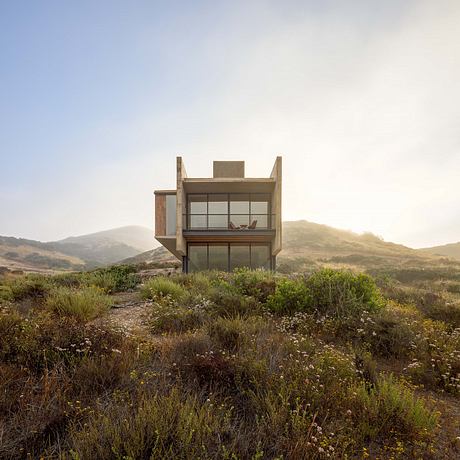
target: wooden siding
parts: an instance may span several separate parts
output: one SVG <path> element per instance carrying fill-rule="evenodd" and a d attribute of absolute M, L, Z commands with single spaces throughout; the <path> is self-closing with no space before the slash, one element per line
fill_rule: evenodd
<path fill-rule="evenodd" d="M 155 197 L 155 235 L 162 236 L 166 235 L 166 195 L 162 194 L 156 194 Z"/>

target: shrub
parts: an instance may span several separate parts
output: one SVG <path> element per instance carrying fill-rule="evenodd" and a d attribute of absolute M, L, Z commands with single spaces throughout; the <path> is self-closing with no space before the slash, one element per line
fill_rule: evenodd
<path fill-rule="evenodd" d="M 60 315 L 67 316 L 72 316 L 84 321 L 89 321 L 107 312 L 111 304 L 111 299 L 98 288 L 94 287 L 83 287 L 79 289 L 75 289 L 62 287 L 54 287 L 51 291 L 46 300 L 46 306 L 52 311 Z"/>
<path fill-rule="evenodd" d="M 212 304 L 210 311 L 220 316 L 227 317 L 232 317 L 239 316 L 246 317 L 260 313 L 260 306 L 254 298 L 241 295 L 240 293 L 236 292 L 234 287 L 225 282 L 221 282 L 215 287 L 211 289 L 210 296 L 210 300 Z"/>
<path fill-rule="evenodd" d="M 2 288 L 0 291 L 0 298 L 13 301 L 20 301 L 27 298 L 41 301 L 46 296 L 50 289 L 51 285 L 47 277 L 40 275 L 33 274 L 31 275 L 23 276 L 16 278 L 6 278 L 2 284 Z"/>
<path fill-rule="evenodd" d="M 195 396 L 182 395 L 177 388 L 166 394 L 155 394 L 151 396 L 144 396 L 136 405 L 134 409 L 130 409 L 128 404 L 111 406 L 83 426 L 75 425 L 72 430 L 70 443 L 72 455 L 68 458 L 96 458 L 101 459 L 124 458 L 128 459 L 147 458 L 223 458 L 224 453 L 233 450 L 232 441 L 227 435 L 225 439 L 220 438 L 222 433 L 229 433 L 231 409 L 216 408 L 209 404 L 204 404 Z"/>
<path fill-rule="evenodd" d="M 149 318 L 149 324 L 152 332 L 156 334 L 167 332 L 168 333 L 179 333 L 184 332 L 201 327 L 204 323 L 207 316 L 205 312 L 199 308 L 190 308 L 176 305 L 172 302 L 166 303 L 164 299 L 162 303 L 155 303 Z"/>
<path fill-rule="evenodd" d="M 383 306 L 383 300 L 373 279 L 369 276 L 365 274 L 355 274 L 349 271 L 324 268 L 314 273 L 307 279 L 305 284 L 309 291 L 311 296 L 312 307 L 318 310 L 320 313 L 337 317 L 353 316 L 359 314 L 362 310 L 375 311 Z"/>
<path fill-rule="evenodd" d="M 357 387 L 351 388 L 351 392 L 353 405 L 351 411 L 356 424 L 359 430 L 357 434 L 361 434 L 364 439 L 374 440 L 378 438 L 385 438 L 392 437 L 392 433 L 398 432 L 402 435 L 411 438 L 425 435 L 436 427 L 437 421 L 437 415 L 430 411 L 420 398 L 415 397 L 412 391 L 401 383 L 397 382 L 391 375 L 381 378 L 376 386 L 370 389 L 365 384 L 361 384 Z"/>
<path fill-rule="evenodd" d="M 386 307 L 374 315 L 369 315 L 366 311 L 361 315 L 359 324 L 353 328 L 352 332 L 361 342 L 366 344 L 372 353 L 381 356 L 388 357 L 405 358 L 409 356 L 413 348 L 419 329 L 416 322 L 420 320 L 420 313 L 413 307 L 401 305 L 395 302 L 390 301 Z"/>
<path fill-rule="evenodd" d="M 211 281 L 209 278 L 209 273 L 195 272 L 197 273 L 185 274 L 179 274 L 172 277 L 172 280 L 183 287 L 192 294 L 207 295 L 211 287 Z"/>
<path fill-rule="evenodd" d="M 155 300 L 164 298 L 168 296 L 173 300 L 178 301 L 185 296 L 186 290 L 182 286 L 169 279 L 165 277 L 157 277 L 149 280 L 145 282 L 141 289 L 141 294 L 143 298 L 148 299 L 153 299 Z"/>
<path fill-rule="evenodd" d="M 301 280 L 281 279 L 277 284 L 275 292 L 268 297 L 267 302 L 267 306 L 271 311 L 282 314 L 288 314 L 300 311 L 306 311 L 311 310 L 312 299 L 310 291 Z"/>
<path fill-rule="evenodd" d="M 230 351 L 236 351 L 244 344 L 248 343 L 251 337 L 255 335 L 267 326 L 266 322 L 260 317 L 243 318 L 239 317 L 232 318 L 218 318 L 208 323 L 205 330 L 218 347 Z"/>
<path fill-rule="evenodd" d="M 75 288 L 83 286 L 93 286 L 101 288 L 105 293 L 111 293 L 134 289 L 140 281 L 140 277 L 136 272 L 136 267 L 129 265 L 117 265 L 109 267 L 96 269 L 92 271 L 86 272 L 68 273 L 56 275 L 51 278 L 52 283 L 58 286 L 73 287 Z"/>
<path fill-rule="evenodd" d="M 454 327 L 459 328 L 460 326 L 460 302 L 456 302 L 448 301 L 439 296 L 426 294 L 423 299 L 419 308 L 427 317 L 435 320 L 442 321 Z"/>
<path fill-rule="evenodd" d="M 269 296 L 274 293 L 276 284 L 273 273 L 265 270 L 252 270 L 242 268 L 244 269 L 238 269 L 234 271 L 232 280 L 238 291 L 244 295 L 252 296 L 261 302 L 266 302 Z"/>
<path fill-rule="evenodd" d="M 85 274 L 85 280 L 86 284 L 93 285 L 104 289 L 107 293 L 123 291 L 135 288 L 140 281 L 139 275 L 137 275 L 135 267 L 130 265 L 115 265 L 110 267 L 96 270 Z"/>

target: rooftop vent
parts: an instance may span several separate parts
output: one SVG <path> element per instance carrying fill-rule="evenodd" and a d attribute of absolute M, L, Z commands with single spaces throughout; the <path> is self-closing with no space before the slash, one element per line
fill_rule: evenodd
<path fill-rule="evenodd" d="M 244 165 L 245 165 L 244 161 L 213 161 L 213 178 L 245 178 Z"/>

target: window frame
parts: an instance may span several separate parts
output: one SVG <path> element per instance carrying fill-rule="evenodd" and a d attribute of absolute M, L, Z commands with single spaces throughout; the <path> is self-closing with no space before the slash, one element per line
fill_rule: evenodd
<path fill-rule="evenodd" d="M 258 230 L 273 230 L 272 219 L 273 219 L 272 208 L 272 194 L 268 192 L 256 192 L 252 193 L 238 192 L 233 193 L 188 193 L 186 201 L 186 213 L 185 217 L 186 227 L 187 230 L 212 231 L 218 230 L 216 231 L 228 230 L 228 226 L 231 220 L 231 216 L 241 216 L 248 217 L 248 226 L 251 224 L 255 216 L 266 216 L 266 225 Z M 243 195 L 248 196 L 249 202 L 249 213 L 231 213 L 231 195 Z M 209 207 L 210 199 L 210 196 L 226 196 L 227 208 L 227 213 L 209 213 Z M 194 196 L 206 196 L 206 201 L 202 201 L 206 204 L 206 213 L 191 213 L 191 204 L 190 197 Z M 253 212 L 252 209 L 253 197 L 259 196 L 264 195 L 267 197 L 267 213 Z M 214 216 L 227 216 L 227 227 L 209 227 L 209 215 Z M 192 227 L 191 222 L 191 218 L 196 215 L 206 216 L 206 222 L 204 227 Z M 265 202 L 265 200 L 254 200 L 254 202 Z"/>
<path fill-rule="evenodd" d="M 187 245 L 187 272 L 194 272 L 190 270 L 190 246 L 206 247 L 206 268 L 203 270 L 211 270 L 209 263 L 209 246 L 219 246 L 227 248 L 227 265 L 226 272 L 232 272 L 231 267 L 231 246 L 248 246 L 249 248 L 249 269 L 253 270 L 262 268 L 269 271 L 273 270 L 272 251 L 272 246 L 271 242 L 261 243 L 263 242 L 189 242 Z M 258 266 L 253 268 L 253 247 L 259 247 L 264 246 L 268 248 L 268 268 Z"/>

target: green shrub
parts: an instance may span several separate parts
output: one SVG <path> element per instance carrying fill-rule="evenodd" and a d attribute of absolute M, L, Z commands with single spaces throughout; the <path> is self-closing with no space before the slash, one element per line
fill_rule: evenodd
<path fill-rule="evenodd" d="M 49 295 L 46 300 L 46 306 L 52 311 L 60 315 L 67 316 L 72 316 L 84 321 L 89 321 L 105 313 L 109 310 L 111 303 L 111 299 L 98 288 L 89 286 L 78 289 L 60 287 L 56 287 L 51 290 Z"/>
<path fill-rule="evenodd" d="M 460 328 L 460 302 L 448 301 L 442 297 L 430 295 L 425 295 L 423 300 L 419 308 L 427 317 L 435 320 L 442 321 L 456 328 Z"/>
<path fill-rule="evenodd" d="M 41 275 L 32 274 L 30 275 L 22 276 L 15 278 L 7 278 L 3 281 L 1 290 L 0 291 L 0 299 L 15 301 L 20 301 L 29 298 L 40 301 L 44 299 L 51 287 L 49 280 L 49 278 Z"/>
<path fill-rule="evenodd" d="M 211 289 L 210 294 L 210 300 L 212 304 L 210 311 L 214 313 L 218 316 L 229 317 L 241 316 L 246 317 L 260 313 L 260 306 L 256 300 L 252 297 L 244 296 L 237 292 L 235 287 L 225 282 L 220 282 L 217 286 Z"/>
<path fill-rule="evenodd" d="M 145 282 L 141 289 L 141 294 L 143 298 L 150 299 L 161 299 L 169 296 L 172 300 L 177 301 L 181 300 L 184 296 L 186 292 L 184 287 L 165 277 L 157 277 L 149 280 Z"/>
<path fill-rule="evenodd" d="M 359 433 L 364 439 L 373 440 L 380 438 L 388 438 L 397 432 L 401 435 L 410 438 L 428 434 L 437 426 L 437 415 L 428 409 L 420 398 L 416 397 L 412 391 L 401 383 L 397 382 L 392 376 L 381 377 L 376 387 L 369 389 L 364 383 L 351 389 L 353 405 L 351 411 Z"/>
<path fill-rule="evenodd" d="M 266 302 L 269 296 L 274 293 L 276 285 L 275 279 L 273 273 L 265 270 L 252 270 L 243 268 L 235 270 L 233 274 L 232 280 L 238 291 L 244 295 L 252 296 L 261 302 Z"/>
<path fill-rule="evenodd" d="M 233 451 L 232 441 L 227 435 L 225 440 L 221 438 L 221 433 L 229 433 L 231 409 L 218 408 L 208 404 L 204 404 L 195 396 L 182 395 L 179 390 L 174 389 L 167 394 L 156 394 L 142 398 L 132 410 L 129 404 L 111 406 L 84 425 L 75 425 L 70 436 L 71 458 L 97 458 L 102 460 L 115 458 L 133 459 L 150 458 L 154 459 L 171 458 L 196 459 L 201 458 L 225 458 L 223 453 Z"/>
<path fill-rule="evenodd" d="M 68 273 L 56 275 L 51 278 L 52 283 L 58 286 L 73 287 L 75 288 L 83 286 L 94 286 L 100 288 L 107 293 L 112 293 L 134 289 L 140 281 L 140 277 L 136 272 L 136 267 L 129 265 L 116 265 L 105 268 L 101 268 L 86 272 Z"/>
<path fill-rule="evenodd" d="M 383 306 L 383 300 L 373 279 L 369 276 L 365 274 L 355 274 L 349 271 L 324 268 L 314 273 L 306 280 L 305 284 L 311 295 L 311 306 L 316 309 L 322 314 L 330 315 L 336 317 L 343 317 L 357 315 L 363 310 L 371 311 L 375 311 Z"/>
<path fill-rule="evenodd" d="M 209 273 L 197 272 L 196 273 L 186 274 L 179 274 L 172 277 L 171 279 L 178 284 L 182 286 L 189 292 L 193 294 L 207 295 L 211 287 L 211 281 L 209 277 Z"/>
<path fill-rule="evenodd" d="M 156 303 L 153 307 L 148 322 L 152 332 L 155 334 L 164 333 L 180 333 L 199 328 L 203 325 L 207 317 L 205 312 L 198 308 L 189 308 L 182 306 L 175 305 L 173 302 L 170 304 L 164 301 L 161 303 Z"/>
<path fill-rule="evenodd" d="M 301 280 L 281 279 L 277 284 L 275 292 L 268 297 L 267 301 L 267 305 L 270 310 L 276 313 L 285 314 L 289 314 L 300 311 L 307 311 L 311 310 L 312 300 L 310 291 Z"/>
<path fill-rule="evenodd" d="M 363 343 L 365 343 L 372 353 L 379 356 L 388 357 L 405 358 L 409 357 L 420 329 L 417 325 L 421 315 L 414 307 L 406 306 L 390 301 L 387 306 L 376 314 L 372 315 L 365 313 L 361 316 L 358 324 L 352 329 L 352 333 Z"/>
<path fill-rule="evenodd" d="M 229 351 L 237 351 L 243 344 L 247 344 L 250 339 L 262 330 L 268 326 L 262 318 L 256 316 L 248 318 L 235 317 L 231 318 L 218 318 L 207 323 L 206 329 L 207 333 L 216 344 L 219 347 Z"/>

